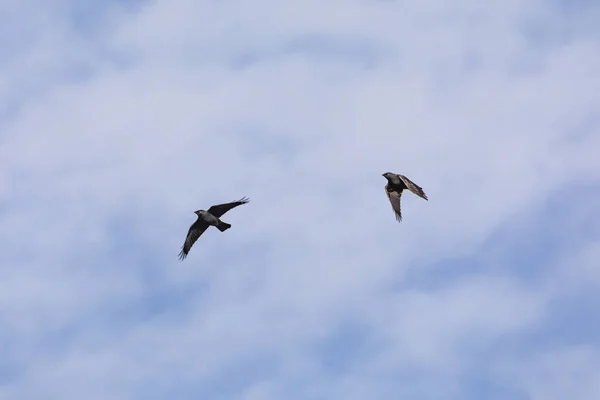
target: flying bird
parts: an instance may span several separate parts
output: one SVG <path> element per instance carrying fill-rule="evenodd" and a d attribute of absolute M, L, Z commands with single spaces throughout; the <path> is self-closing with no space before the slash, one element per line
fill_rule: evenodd
<path fill-rule="evenodd" d="M 426 200 L 428 199 L 422 188 L 417 185 L 406 177 L 406 176 L 389 172 L 382 174 L 388 181 L 385 187 L 386 194 L 392 206 L 397 221 L 402 221 L 400 202 L 402 193 L 405 188 L 417 195 Z"/>
<path fill-rule="evenodd" d="M 231 224 L 221 221 L 220 217 L 233 208 L 249 202 L 249 198 L 243 197 L 242 199 L 228 203 L 211 206 L 207 211 L 203 210 L 198 210 L 194 212 L 198 217 L 196 221 L 190 226 L 188 233 L 179 255 L 180 260 L 185 259 L 193 245 L 209 226 L 214 226 L 222 232 L 232 227 Z"/>

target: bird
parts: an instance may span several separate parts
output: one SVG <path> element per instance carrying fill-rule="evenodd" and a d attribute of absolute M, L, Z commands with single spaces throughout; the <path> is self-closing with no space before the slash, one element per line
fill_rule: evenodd
<path fill-rule="evenodd" d="M 209 226 L 214 226 L 222 232 L 226 231 L 227 229 L 231 228 L 231 224 L 225 222 L 219 219 L 220 217 L 233 208 L 249 202 L 249 198 L 243 197 L 242 199 L 235 201 L 211 206 L 208 210 L 197 210 L 194 212 L 198 217 L 196 221 L 190 226 L 184 243 L 179 254 L 179 259 L 182 260 L 186 258 L 190 250 L 193 245 Z"/>
<path fill-rule="evenodd" d="M 391 204 L 397 220 L 398 222 L 402 221 L 400 202 L 403 189 L 407 189 L 413 193 L 428 201 L 428 198 L 421 187 L 417 185 L 409 179 L 406 176 L 389 172 L 387 172 L 381 175 L 386 178 L 388 182 L 385 187 L 386 194 Z"/>

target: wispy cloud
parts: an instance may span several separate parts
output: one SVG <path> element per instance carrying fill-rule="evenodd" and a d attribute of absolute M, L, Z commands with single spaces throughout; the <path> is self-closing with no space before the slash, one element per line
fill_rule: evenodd
<path fill-rule="evenodd" d="M 276 1 L 137 1 L 88 3 L 30 1 L 5 3 L 0 9 L 0 296 L 0 398 L 120 399 L 189 398 L 264 400 L 277 399 L 385 399 L 401 397 L 432 399 L 514 399 L 595 398 L 600 371 L 596 292 L 600 283 L 596 263 L 600 237 L 598 226 L 600 59 L 599 30 L 590 20 L 600 9 L 589 2 L 506 1 L 410 4 L 394 1 L 304 1 L 294 5 Z M 246 195 L 252 202 L 226 215 L 233 228 L 224 233 L 209 229 L 182 264 L 176 257 L 195 210 Z M 404 173 L 424 188 L 431 201 L 403 195 L 404 222 L 397 224 L 383 191 L 385 171 Z"/>

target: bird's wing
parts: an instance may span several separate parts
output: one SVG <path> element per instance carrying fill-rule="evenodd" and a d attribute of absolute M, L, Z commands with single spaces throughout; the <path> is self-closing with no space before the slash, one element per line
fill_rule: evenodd
<path fill-rule="evenodd" d="M 405 176 L 403 175 L 398 175 L 399 178 L 403 181 L 407 188 L 409 190 L 413 193 L 421 197 L 426 200 L 428 200 L 428 198 L 424 192 L 422 188 L 417 185 Z"/>
<path fill-rule="evenodd" d="M 211 206 L 207 211 L 211 214 L 218 218 L 219 218 L 228 211 L 235 207 L 249 202 L 249 198 L 243 197 L 242 199 L 228 203 L 227 203 L 216 205 Z"/>
<path fill-rule="evenodd" d="M 388 187 L 387 184 L 385 188 L 386 194 L 391 204 L 396 217 L 397 222 L 398 221 L 402 221 L 402 219 L 400 203 L 402 192 L 402 190 L 397 191 L 399 190 L 388 191 Z"/>
<path fill-rule="evenodd" d="M 188 233 L 179 255 L 180 260 L 185 259 L 190 250 L 193 245 L 209 226 L 209 225 L 200 219 L 190 226 Z"/>

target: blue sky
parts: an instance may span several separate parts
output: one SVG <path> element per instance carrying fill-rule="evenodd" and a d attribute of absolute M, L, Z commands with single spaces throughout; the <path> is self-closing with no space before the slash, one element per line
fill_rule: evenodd
<path fill-rule="evenodd" d="M 600 259 L 600 75 L 599 6 L 591 1 L 474 1 L 411 3 L 395 1 L 162 1 L 88 2 L 85 7 L 72 0 L 27 0 L 0 3 L 0 381 L 0 399 L 207 399 L 277 400 L 340 399 L 551 400 L 600 398 L 600 325 L 597 321 Z M 226 232 L 206 231 L 183 263 L 176 258 L 196 209 L 246 196 L 252 201 L 223 217 L 233 227 Z M 409 193 L 403 197 L 403 223 L 397 224 L 383 190 L 386 170 L 405 174 L 426 190 L 428 203 Z"/>

